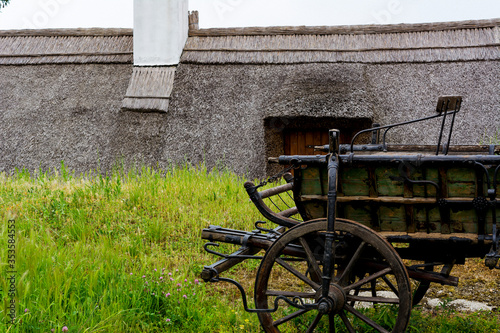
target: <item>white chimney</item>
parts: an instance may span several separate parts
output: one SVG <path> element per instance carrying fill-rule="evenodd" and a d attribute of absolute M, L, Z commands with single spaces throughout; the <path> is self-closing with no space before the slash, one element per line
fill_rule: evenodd
<path fill-rule="evenodd" d="M 188 0 L 134 0 L 134 27 L 133 31 L 134 53 L 134 66 L 159 66 L 178 65 L 181 54 L 188 36 Z"/>
<path fill-rule="evenodd" d="M 133 33 L 134 65 L 132 75 L 122 105 L 122 109 L 143 112 L 168 112 L 168 107 L 173 86 L 176 68 L 179 63 L 182 52 L 187 39 L 189 23 L 188 14 L 188 0 L 134 0 L 134 26 Z"/>

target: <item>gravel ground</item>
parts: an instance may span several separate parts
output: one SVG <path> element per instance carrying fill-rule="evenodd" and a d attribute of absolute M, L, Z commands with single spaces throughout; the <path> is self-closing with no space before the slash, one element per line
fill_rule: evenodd
<path fill-rule="evenodd" d="M 431 284 L 427 293 L 419 305 L 426 309 L 452 308 L 459 311 L 469 312 L 482 311 L 500 311 L 500 270 L 490 270 L 484 264 L 483 260 L 477 259 L 468 259 L 464 265 L 456 265 L 450 275 L 459 277 L 459 284 L 457 287 L 447 286 L 442 286 L 438 284 Z M 396 297 L 392 292 L 388 291 L 377 292 L 379 296 L 388 297 Z M 360 308 L 372 306 L 368 303 L 358 302 L 356 306 Z M 370 296 L 370 292 L 362 292 L 359 296 Z"/>
<path fill-rule="evenodd" d="M 459 284 L 457 287 L 447 286 L 442 286 L 438 284 L 432 284 L 421 303 L 424 307 L 447 306 L 452 306 L 459 310 L 467 311 L 488 310 L 497 311 L 500 307 L 500 270 L 495 269 L 491 270 L 485 266 L 483 259 L 468 259 L 464 265 L 458 265 L 453 268 L 451 275 L 459 277 Z"/>

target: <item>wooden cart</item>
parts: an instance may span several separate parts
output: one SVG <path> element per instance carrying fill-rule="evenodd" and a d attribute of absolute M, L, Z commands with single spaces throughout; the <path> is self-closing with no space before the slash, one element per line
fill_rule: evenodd
<path fill-rule="evenodd" d="M 357 323 L 361 322 L 380 332 L 404 332 L 408 324 L 412 307 L 422 299 L 431 283 L 456 286 L 459 279 L 450 275 L 453 265 L 464 263 L 466 258 L 482 257 L 489 268 L 498 268 L 500 234 L 497 226 L 500 159 L 500 146 L 450 146 L 450 140 L 454 119 L 460 108 L 461 98 L 455 95 L 439 98 L 436 114 L 426 118 L 365 130 L 360 133 L 374 133 L 372 143 L 364 145 L 355 145 L 356 135 L 351 145 L 338 145 L 338 130 L 329 130 L 330 143 L 316 148 L 328 155 L 302 156 L 283 156 L 269 161 L 288 166 L 277 178 L 282 177 L 287 183 L 259 192 L 268 181 L 256 185 L 248 181 L 244 185 L 251 199 L 265 218 L 279 226 L 267 230 L 259 220 L 253 232 L 233 230 L 212 226 L 203 230 L 202 237 L 209 240 L 204 249 L 224 258 L 202 270 L 204 281 L 226 281 L 234 284 L 241 290 L 245 309 L 258 315 L 265 332 L 282 332 L 290 324 L 305 331 L 334 332 L 342 326 L 344 331 L 355 332 Z M 387 145 L 386 133 L 392 128 L 434 118 L 442 119 L 437 145 L 428 146 Z M 237 281 L 219 276 L 222 272 L 246 259 L 261 259 L 255 283 L 255 309 L 248 308 L 244 289 Z M 275 211 L 264 201 L 272 196 L 287 205 L 286 194 L 291 192 L 295 206 Z M 229 256 L 213 250 L 216 241 L 242 245 L 238 251 Z M 442 144 L 446 119 L 451 117 L 447 143 Z M 266 253 L 263 257 L 255 255 L 263 249 Z M 375 138 L 383 136 L 382 144 Z"/>

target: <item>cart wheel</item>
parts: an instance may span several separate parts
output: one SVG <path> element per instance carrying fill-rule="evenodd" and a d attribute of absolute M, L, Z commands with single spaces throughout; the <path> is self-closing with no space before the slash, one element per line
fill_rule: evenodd
<path fill-rule="evenodd" d="M 260 309 L 273 308 L 276 296 L 284 296 L 306 304 L 306 309 L 300 309 L 281 301 L 278 311 L 271 313 L 259 313 L 260 322 L 266 332 L 297 331 L 322 331 L 334 332 L 342 327 L 349 332 L 356 332 L 364 327 L 381 332 L 404 332 L 409 320 L 411 309 L 411 292 L 408 274 L 399 256 L 392 246 L 372 230 L 358 223 L 343 219 L 337 219 L 335 223 L 335 267 L 328 297 L 329 306 L 327 310 L 318 306 L 307 308 L 308 304 L 318 303 L 322 295 L 321 288 L 321 277 L 323 270 L 323 257 L 327 222 L 324 218 L 303 223 L 292 228 L 277 239 L 267 252 L 259 268 L 256 280 L 255 291 L 256 307 Z"/>

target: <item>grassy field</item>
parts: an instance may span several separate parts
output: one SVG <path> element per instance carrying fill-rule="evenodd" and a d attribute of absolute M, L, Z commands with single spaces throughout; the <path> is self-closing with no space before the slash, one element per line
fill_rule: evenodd
<path fill-rule="evenodd" d="M 204 252 L 201 229 L 211 224 L 246 230 L 254 230 L 254 222 L 262 218 L 248 198 L 243 188 L 244 180 L 229 172 L 215 169 L 209 172 L 203 167 L 174 167 L 168 170 L 141 169 L 128 172 L 118 169 L 111 175 L 104 177 L 94 172 L 76 177 L 62 165 L 57 171 L 32 173 L 22 170 L 10 176 L 0 173 L 0 253 L 2 268 L 0 283 L 2 304 L 0 308 L 0 332 L 61 332 L 66 327 L 71 332 L 261 332 L 257 317 L 244 311 L 237 291 L 233 286 L 221 284 L 206 284 L 198 280 L 203 266 L 214 262 L 216 258 Z M 444 307 L 430 312 L 417 309 L 413 312 L 409 330 L 415 332 L 492 332 L 500 328 L 499 313 L 458 314 Z M 225 275 L 240 280 L 251 289 L 257 262 L 243 263 Z M 16 320 L 11 323 L 9 291 L 14 274 Z M 9 245 L 14 245 L 16 257 L 13 262 L 8 262 Z M 14 268 L 15 274 L 6 273 Z"/>

